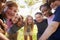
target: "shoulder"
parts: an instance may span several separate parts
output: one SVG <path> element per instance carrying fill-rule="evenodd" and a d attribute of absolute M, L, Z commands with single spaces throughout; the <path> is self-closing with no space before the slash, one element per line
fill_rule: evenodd
<path fill-rule="evenodd" d="M 46 22 L 47 22 L 47 19 L 42 20 Z"/>
<path fill-rule="evenodd" d="M 59 5 L 56 9 L 55 13 L 53 14 L 60 14 L 60 7 Z"/>
<path fill-rule="evenodd" d="M 34 22 L 36 22 L 36 19 L 34 19 Z"/>
<path fill-rule="evenodd" d="M 60 9 L 60 6 L 58 6 L 57 9 Z"/>
<path fill-rule="evenodd" d="M 17 27 L 15 26 L 17 25 L 13 24 L 10 29 L 13 29 Z"/>

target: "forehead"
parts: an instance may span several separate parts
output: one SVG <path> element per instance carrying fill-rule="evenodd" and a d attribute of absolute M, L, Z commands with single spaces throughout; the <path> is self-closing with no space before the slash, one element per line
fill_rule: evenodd
<path fill-rule="evenodd" d="M 41 6 L 41 11 L 49 9 L 45 6 L 43 6 L 42 8 Z"/>
<path fill-rule="evenodd" d="M 28 17 L 28 19 L 32 19 L 32 17 Z"/>
<path fill-rule="evenodd" d="M 37 14 L 36 17 L 41 17 L 43 15 Z"/>
<path fill-rule="evenodd" d="M 34 19 L 32 17 L 28 17 L 27 19 Z"/>
<path fill-rule="evenodd" d="M 18 8 L 14 6 L 12 7 L 7 7 L 10 9 L 14 9 L 18 10 Z"/>

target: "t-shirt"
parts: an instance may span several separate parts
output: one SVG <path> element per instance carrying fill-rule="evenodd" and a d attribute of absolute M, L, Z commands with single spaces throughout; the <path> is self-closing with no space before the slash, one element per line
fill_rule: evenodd
<path fill-rule="evenodd" d="M 60 24 L 59 26 L 55 32 L 49 37 L 49 40 L 60 40 Z M 53 20 L 54 21 L 60 22 L 60 6 L 58 7 L 57 8 L 54 14 L 55 14 L 55 16 Z"/>
<path fill-rule="evenodd" d="M 55 14 L 55 16 L 53 20 L 54 21 L 60 22 L 60 6 L 58 7 L 57 8 L 54 14 Z"/>
<path fill-rule="evenodd" d="M 27 28 L 27 31 L 28 33 L 31 32 L 31 26 L 30 24 Z"/>
<path fill-rule="evenodd" d="M 48 23 L 49 26 L 52 22 L 55 15 L 54 14 L 49 17 L 47 17 Z"/>
<path fill-rule="evenodd" d="M 14 34 L 18 32 L 17 31 L 22 27 L 20 27 L 15 24 L 9 29 L 8 33 L 10 34 Z"/>
<path fill-rule="evenodd" d="M 35 20 L 35 24 L 37 25 L 38 31 L 37 35 L 40 37 L 43 33 L 47 27 L 48 25 L 47 19 L 44 19 L 43 21 L 39 23 Z"/>

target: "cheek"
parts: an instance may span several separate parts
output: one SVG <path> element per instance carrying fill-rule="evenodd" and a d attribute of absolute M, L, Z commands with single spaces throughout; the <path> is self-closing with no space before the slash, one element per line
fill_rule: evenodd
<path fill-rule="evenodd" d="M 12 21 L 17 21 L 19 20 L 15 18 L 14 17 Z"/>
<path fill-rule="evenodd" d="M 7 14 L 10 16 L 14 16 L 15 14 L 16 13 L 12 10 L 7 10 Z"/>
<path fill-rule="evenodd" d="M 6 12 L 7 16 L 11 16 L 12 15 L 12 11 L 11 10 L 7 10 Z"/>
<path fill-rule="evenodd" d="M 48 14 L 48 11 L 47 11 L 43 13 L 44 16 Z"/>
<path fill-rule="evenodd" d="M 12 11 L 8 10 L 7 9 L 6 14 L 8 14 Z"/>
<path fill-rule="evenodd" d="M 40 21 L 40 18 L 35 19 L 38 21 Z"/>
<path fill-rule="evenodd" d="M 15 21 L 18 21 L 18 18 L 15 18 Z"/>

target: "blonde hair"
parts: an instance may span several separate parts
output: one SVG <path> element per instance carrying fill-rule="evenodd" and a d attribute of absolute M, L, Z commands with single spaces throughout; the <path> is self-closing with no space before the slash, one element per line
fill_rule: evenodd
<path fill-rule="evenodd" d="M 24 31 L 26 31 L 28 26 L 28 18 L 31 17 L 32 19 L 31 30 L 32 32 L 33 30 L 34 22 L 33 21 L 33 17 L 29 15 L 26 17 L 24 29 Z"/>

